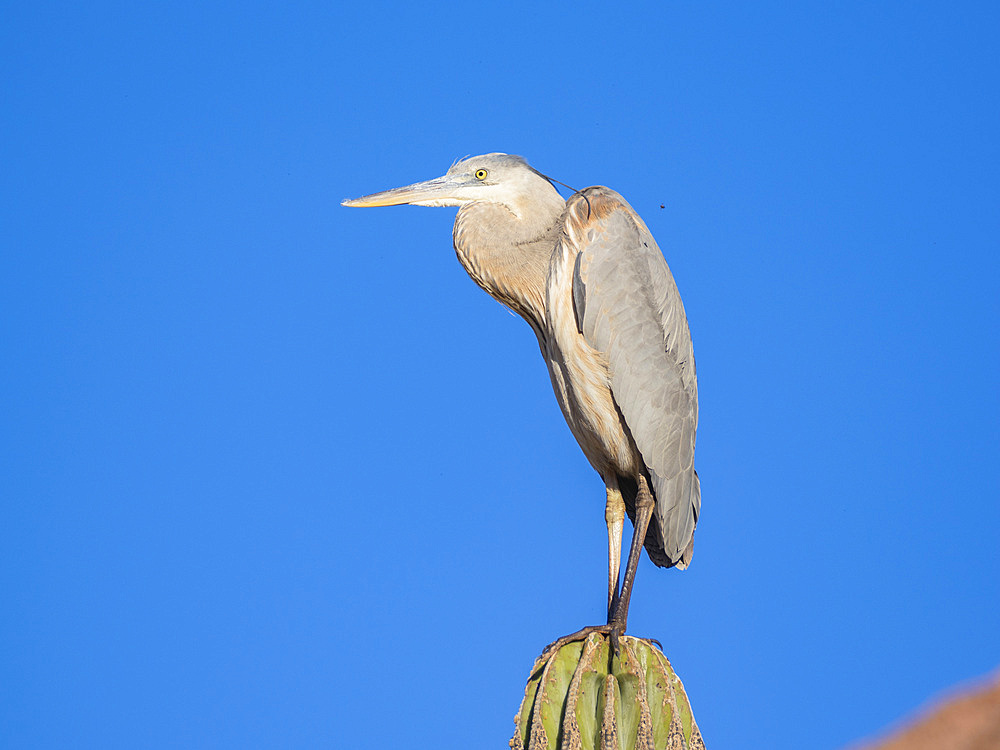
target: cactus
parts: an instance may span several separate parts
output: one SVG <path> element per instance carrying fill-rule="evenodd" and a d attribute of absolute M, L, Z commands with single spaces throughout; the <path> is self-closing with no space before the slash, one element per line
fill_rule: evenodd
<path fill-rule="evenodd" d="M 703 750 L 704 744 L 682 685 L 665 656 L 650 641 L 624 636 L 620 639 L 620 653 L 612 656 L 607 634 L 593 631 L 585 638 L 545 652 L 535 662 L 519 712 L 515 718 L 516 732 L 509 744 L 513 750 Z"/>

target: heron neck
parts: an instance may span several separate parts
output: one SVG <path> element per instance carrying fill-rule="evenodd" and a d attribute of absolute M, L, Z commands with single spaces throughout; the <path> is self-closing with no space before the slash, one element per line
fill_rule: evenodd
<path fill-rule="evenodd" d="M 455 250 L 459 260 L 472 279 L 491 296 L 523 317 L 540 337 L 544 330 L 545 291 L 551 255 L 558 236 L 558 221 L 564 208 L 564 201 L 556 194 L 557 200 L 547 201 L 545 205 L 533 205 L 530 212 L 525 211 L 520 218 L 503 206 L 492 203 L 473 203 L 463 207 L 458 213 L 453 232 Z"/>

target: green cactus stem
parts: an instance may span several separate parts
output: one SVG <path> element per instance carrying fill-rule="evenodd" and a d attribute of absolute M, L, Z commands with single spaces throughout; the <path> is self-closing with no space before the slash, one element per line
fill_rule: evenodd
<path fill-rule="evenodd" d="M 690 750 L 704 750 L 704 744 L 683 687 L 664 654 L 647 640 L 623 636 L 619 655 L 612 655 L 607 634 L 595 632 L 582 639 L 545 652 L 535 662 L 519 712 L 515 718 L 516 732 L 509 744 L 513 750 Z"/>

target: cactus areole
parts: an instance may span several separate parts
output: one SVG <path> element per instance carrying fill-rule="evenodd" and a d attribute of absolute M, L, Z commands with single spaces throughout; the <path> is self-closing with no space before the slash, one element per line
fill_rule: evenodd
<path fill-rule="evenodd" d="M 620 652 L 614 656 L 607 635 L 595 632 L 582 639 L 545 652 L 534 665 L 519 712 L 515 718 L 516 732 L 509 745 L 516 750 L 704 750 L 705 746 L 696 724 L 684 689 L 666 657 L 648 640 L 622 636 Z"/>

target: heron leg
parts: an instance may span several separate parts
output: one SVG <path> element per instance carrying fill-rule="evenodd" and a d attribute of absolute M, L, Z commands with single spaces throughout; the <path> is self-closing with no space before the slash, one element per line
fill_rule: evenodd
<path fill-rule="evenodd" d="M 610 632 L 612 643 L 616 651 L 618 638 L 625 633 L 627 621 L 629 602 L 639 560 L 649 523 L 653 513 L 654 501 L 645 476 L 639 475 L 634 529 L 629 556 L 622 584 L 620 597 L 610 622 L 611 628 Z"/>
<path fill-rule="evenodd" d="M 607 481 L 606 521 L 608 534 L 608 600 L 607 623 L 611 624 L 614 613 L 618 603 L 619 595 L 619 578 L 621 555 L 621 546 L 625 508 L 624 501 L 618 486 L 616 477 L 612 475 Z"/>

